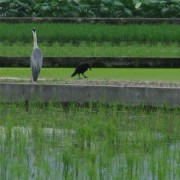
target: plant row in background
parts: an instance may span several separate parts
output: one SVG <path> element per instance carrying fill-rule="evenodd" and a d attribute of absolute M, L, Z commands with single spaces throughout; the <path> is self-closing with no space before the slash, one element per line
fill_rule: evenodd
<path fill-rule="evenodd" d="M 174 57 L 180 57 L 179 44 L 175 43 L 168 44 L 168 45 L 163 43 L 151 44 L 143 44 L 137 43 L 129 44 L 125 43 L 115 44 L 115 45 L 111 43 L 90 43 L 90 44 L 85 42 L 76 44 L 72 43 L 68 43 L 62 44 L 61 42 L 59 43 L 55 43 L 51 44 L 47 43 L 40 43 L 38 44 L 41 49 L 42 49 L 44 57 Z M 25 57 L 30 56 L 30 55 L 32 51 L 32 42 L 30 43 L 14 43 L 9 42 L 5 43 L 1 43 L 0 46 L 0 56 L 21 57 Z"/>
<path fill-rule="evenodd" d="M 11 17 L 15 16 L 18 17 L 157 17 L 180 17 L 180 4 L 178 0 L 45 0 L 47 1 L 39 0 L 2 0 L 0 3 L 0 16 Z"/>
<path fill-rule="evenodd" d="M 73 42 L 75 43 L 84 41 L 89 42 L 111 42 L 115 43 L 126 42 L 151 43 L 155 43 L 159 42 L 168 43 L 174 42 L 179 43 L 180 41 L 180 29 L 178 25 L 170 25 L 166 24 L 156 25 L 123 25 L 96 24 L 85 24 L 87 23 L 79 24 L 65 24 L 57 23 L 59 24 L 44 23 L 40 24 L 36 23 L 18 24 L 14 24 L 0 23 L 0 42 L 32 42 L 32 28 L 36 27 L 38 35 L 38 42 L 59 42 L 57 43 Z"/>

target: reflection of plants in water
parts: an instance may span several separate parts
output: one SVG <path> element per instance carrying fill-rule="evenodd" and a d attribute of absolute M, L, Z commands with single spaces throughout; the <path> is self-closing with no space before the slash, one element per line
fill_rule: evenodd
<path fill-rule="evenodd" d="M 101 104 L 97 105 L 91 103 L 89 107 L 81 107 L 74 104 L 65 108 L 58 104 L 46 103 L 46 105 L 29 103 L 29 108 L 26 108 L 24 103 L 19 104 L 0 104 L 0 111 L 1 116 L 0 121 L 0 165 L 0 173 L 1 177 L 8 178 L 14 177 L 27 179 L 28 177 L 39 178 L 48 177 L 58 179 L 88 179 L 108 179 L 112 178 L 131 179 L 132 177 L 143 178 L 148 174 L 152 177 L 158 177 L 164 179 L 171 177 L 177 178 L 178 170 L 177 164 L 179 143 L 178 138 L 179 122 L 179 110 L 170 110 L 161 108 L 156 110 L 147 110 L 142 107 L 138 108 L 129 108 L 125 106 L 121 107 L 115 105 L 111 107 L 107 107 Z"/>

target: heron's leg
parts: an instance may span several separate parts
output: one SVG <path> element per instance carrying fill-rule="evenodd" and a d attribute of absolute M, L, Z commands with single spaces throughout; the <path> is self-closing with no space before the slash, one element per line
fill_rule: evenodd
<path fill-rule="evenodd" d="M 79 78 L 80 79 L 81 79 L 80 74 L 78 74 Z"/>
<path fill-rule="evenodd" d="M 33 84 L 37 84 L 37 82 L 33 80 L 33 77 L 31 77 L 31 83 Z"/>

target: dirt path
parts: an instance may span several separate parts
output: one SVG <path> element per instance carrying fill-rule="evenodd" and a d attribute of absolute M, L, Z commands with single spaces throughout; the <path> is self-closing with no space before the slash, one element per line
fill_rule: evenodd
<path fill-rule="evenodd" d="M 180 82 L 176 82 L 154 81 L 135 81 L 117 80 L 93 80 L 83 79 L 77 80 L 68 79 L 64 80 L 56 79 L 42 79 L 41 77 L 38 81 L 38 84 L 69 84 L 88 85 L 103 85 L 116 86 L 131 87 L 129 86 L 146 87 L 176 87 L 180 88 Z M 0 77 L 0 83 L 31 83 L 30 79 L 29 78 L 25 78 L 7 77 Z"/>

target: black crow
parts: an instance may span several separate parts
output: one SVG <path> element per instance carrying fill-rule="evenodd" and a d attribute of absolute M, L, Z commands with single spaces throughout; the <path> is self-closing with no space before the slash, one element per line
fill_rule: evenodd
<path fill-rule="evenodd" d="M 91 67 L 90 64 L 86 63 L 82 63 L 84 64 L 79 64 L 81 65 L 77 66 L 74 72 L 71 76 L 72 77 L 78 74 L 80 79 L 80 74 L 82 74 L 84 78 L 88 78 L 84 75 L 84 72 L 88 70 L 88 67 L 91 71 Z"/>

